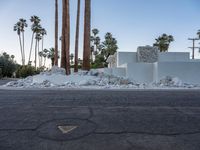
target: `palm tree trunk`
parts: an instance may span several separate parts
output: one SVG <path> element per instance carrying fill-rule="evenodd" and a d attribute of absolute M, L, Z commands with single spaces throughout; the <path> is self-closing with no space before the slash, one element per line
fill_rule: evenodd
<path fill-rule="evenodd" d="M 24 65 L 23 62 L 23 53 L 22 46 L 21 37 L 19 33 L 19 37 L 20 47 L 22 60 L 22 65 Z"/>
<path fill-rule="evenodd" d="M 58 0 L 55 0 L 55 56 L 54 63 L 57 67 L 58 65 Z"/>
<path fill-rule="evenodd" d="M 42 48 L 41 53 L 44 49 L 44 36 L 42 36 Z M 43 60 L 41 55 L 41 60 L 40 61 L 41 65 L 40 65 L 42 68 L 42 62 Z"/>
<path fill-rule="evenodd" d="M 35 47 L 35 69 L 37 69 L 37 41 L 39 40 L 36 40 Z"/>
<path fill-rule="evenodd" d="M 22 32 L 22 36 L 23 44 L 22 42 L 23 48 L 23 65 L 25 65 L 25 50 L 24 46 L 25 48 L 24 39 L 24 32 Z"/>
<path fill-rule="evenodd" d="M 78 56 L 79 42 L 79 33 L 80 19 L 80 0 L 78 0 L 77 9 L 77 13 L 76 28 L 76 32 L 75 47 L 75 62 L 74 60 L 75 63 L 74 68 L 74 72 L 78 72 Z"/>
<path fill-rule="evenodd" d="M 66 46 L 65 44 L 66 52 L 66 74 L 69 75 L 70 73 L 70 13 L 69 9 L 70 7 L 69 0 L 66 0 L 66 16 L 65 29 L 66 27 L 65 32 L 65 42 Z"/>
<path fill-rule="evenodd" d="M 30 62 L 31 56 L 33 44 L 34 36 L 34 31 L 32 34 L 31 45 L 29 54 L 28 65 Z"/>
<path fill-rule="evenodd" d="M 90 52 L 91 54 L 90 45 L 90 38 L 91 22 L 91 0 L 85 0 L 85 15 L 84 19 L 85 17 L 84 22 L 84 45 L 83 52 L 84 50 L 83 55 L 83 70 L 90 70 Z"/>
<path fill-rule="evenodd" d="M 65 70 L 66 66 L 66 59 L 65 44 L 65 24 L 66 16 L 65 18 L 66 14 L 66 0 L 62 0 L 62 6 L 63 4 L 62 8 L 63 6 L 62 10 L 63 8 L 62 13 L 62 35 L 61 40 L 62 44 L 61 53 L 61 68 L 64 68 Z"/>
<path fill-rule="evenodd" d="M 44 68 L 46 64 L 46 56 L 44 59 Z"/>
<path fill-rule="evenodd" d="M 69 75 L 70 73 L 70 49 L 69 51 L 70 47 L 70 21 L 69 4 L 69 0 L 63 0 L 63 21 L 62 38 L 62 56 L 61 67 L 65 67 L 66 71 L 66 74 Z"/>
<path fill-rule="evenodd" d="M 40 68 L 40 62 L 39 49 L 40 45 L 39 44 L 40 42 L 38 40 L 38 43 L 37 54 L 39 66 Z"/>
<path fill-rule="evenodd" d="M 42 68 L 43 60 L 43 56 L 41 56 L 41 66 Z"/>
<path fill-rule="evenodd" d="M 41 51 L 45 50 L 44 49 L 44 36 L 42 36 L 42 50 Z"/>

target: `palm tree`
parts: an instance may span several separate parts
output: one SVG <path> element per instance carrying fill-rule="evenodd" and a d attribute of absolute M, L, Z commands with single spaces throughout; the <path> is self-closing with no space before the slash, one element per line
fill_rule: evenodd
<path fill-rule="evenodd" d="M 44 68 L 46 64 L 46 58 L 48 54 L 48 50 L 46 49 L 43 50 L 44 63 Z"/>
<path fill-rule="evenodd" d="M 50 48 L 47 54 L 47 58 L 51 59 L 51 65 L 54 66 L 55 53 L 55 49 L 54 48 Z"/>
<path fill-rule="evenodd" d="M 43 51 L 39 51 L 38 56 L 39 54 L 39 67 L 43 66 L 42 65 L 43 59 L 42 60 L 43 55 Z"/>
<path fill-rule="evenodd" d="M 35 37 L 36 41 L 35 46 L 35 69 L 37 69 L 37 57 L 39 50 L 39 43 L 42 38 L 41 32 L 41 28 L 38 28 L 38 31 L 36 31 L 36 36 Z"/>
<path fill-rule="evenodd" d="M 24 36 L 25 28 L 28 27 L 28 26 L 25 19 L 22 18 L 18 21 L 20 22 L 22 37 L 22 46 L 23 60 L 23 65 L 25 65 L 25 49 Z"/>
<path fill-rule="evenodd" d="M 60 37 L 61 43 L 61 68 L 64 68 L 65 70 L 66 66 L 66 59 L 65 44 L 65 39 L 64 41 L 65 37 L 65 29 L 64 25 L 65 27 L 66 15 L 66 0 L 62 0 L 62 36 Z"/>
<path fill-rule="evenodd" d="M 90 49 L 91 51 L 90 46 L 90 38 L 91 22 L 91 0 L 85 0 L 85 13 L 84 17 L 85 15 L 84 19 L 85 17 L 84 22 L 84 45 L 83 52 L 84 50 L 83 55 L 83 70 L 90 70 L 90 54 L 91 52 Z"/>
<path fill-rule="evenodd" d="M 62 35 L 62 52 L 61 67 L 65 68 L 66 70 L 66 74 L 69 75 L 70 73 L 70 49 L 69 51 L 70 45 L 70 21 L 69 4 L 69 0 L 63 0 L 63 18 Z"/>
<path fill-rule="evenodd" d="M 13 62 L 15 57 L 14 55 L 11 55 L 11 58 Z"/>
<path fill-rule="evenodd" d="M 92 44 L 91 49 L 91 62 L 93 62 L 93 56 L 97 55 L 98 54 L 98 50 L 100 43 L 101 40 L 99 36 L 97 36 L 99 32 L 99 30 L 97 29 L 93 29 L 92 32 L 93 35 L 91 36 L 91 40 L 90 38 Z"/>
<path fill-rule="evenodd" d="M 55 58 L 54 62 L 55 61 L 54 63 L 57 67 L 58 65 L 58 0 L 55 0 Z"/>
<path fill-rule="evenodd" d="M 168 51 L 170 43 L 174 41 L 174 39 L 172 35 L 162 34 L 162 36 L 159 36 L 156 40 L 155 38 L 156 41 L 157 42 L 152 45 L 155 46 L 159 48 L 160 52 L 164 52 Z"/>
<path fill-rule="evenodd" d="M 43 28 L 41 28 L 40 32 L 42 39 L 42 51 L 44 48 L 44 36 L 47 35 L 47 31 Z"/>
<path fill-rule="evenodd" d="M 70 60 L 71 66 L 74 62 L 73 63 L 74 55 L 72 52 L 70 55 Z"/>
<path fill-rule="evenodd" d="M 40 27 L 41 29 L 40 22 L 41 21 L 40 18 L 37 16 L 31 16 L 30 22 L 31 21 L 33 23 L 31 27 L 32 31 L 32 34 L 31 43 L 29 55 L 28 64 L 30 63 L 31 56 L 33 44 L 34 36 L 36 32 L 37 32 Z"/>
<path fill-rule="evenodd" d="M 14 26 L 14 31 L 16 31 L 18 35 L 19 39 L 20 46 L 21 54 L 22 61 L 22 65 L 24 65 L 23 55 L 23 51 L 21 37 L 21 26 L 20 22 L 17 22 Z"/>
<path fill-rule="evenodd" d="M 78 56 L 79 42 L 79 33 L 80 19 L 80 0 L 78 0 L 77 7 L 77 14 L 76 27 L 76 31 L 75 46 L 75 60 L 74 63 L 75 61 L 74 68 L 74 72 L 78 72 Z"/>

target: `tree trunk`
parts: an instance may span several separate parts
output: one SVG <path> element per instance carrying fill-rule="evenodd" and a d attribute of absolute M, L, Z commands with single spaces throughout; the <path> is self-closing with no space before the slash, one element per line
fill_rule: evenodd
<path fill-rule="evenodd" d="M 41 68 L 43 64 L 43 56 L 41 56 Z"/>
<path fill-rule="evenodd" d="M 70 73 L 70 10 L 69 12 L 70 8 L 69 10 L 70 7 L 69 0 L 66 0 L 66 16 L 65 29 L 66 27 L 65 32 L 65 42 L 66 46 L 65 44 L 66 48 L 66 74 L 69 75 Z"/>
<path fill-rule="evenodd" d="M 42 36 L 42 48 L 41 52 L 43 52 L 44 48 L 44 36 Z M 41 61 L 40 59 L 41 63 L 40 61 L 41 65 L 40 65 L 42 68 L 42 62 L 43 60 L 41 55 Z"/>
<path fill-rule="evenodd" d="M 55 0 L 55 56 L 54 63 L 57 67 L 58 65 L 58 0 Z"/>
<path fill-rule="evenodd" d="M 91 22 L 91 0 L 85 0 L 85 15 L 84 19 L 85 17 L 84 22 L 84 45 L 83 52 L 84 50 L 83 55 L 83 70 L 88 70 L 89 72 L 90 68 L 90 52 L 91 54 L 90 45 L 90 38 Z"/>
<path fill-rule="evenodd" d="M 56 64 L 53 62 L 55 62 L 54 58 L 51 58 L 51 63 L 52 67 Z"/>
<path fill-rule="evenodd" d="M 42 52 L 44 48 L 44 36 L 42 36 Z"/>
<path fill-rule="evenodd" d="M 65 18 L 66 14 L 66 0 L 63 0 L 62 3 L 63 7 L 62 5 L 63 9 L 62 7 L 63 11 L 62 9 L 62 35 L 61 40 L 62 44 L 61 53 L 61 68 L 64 68 L 65 70 L 66 66 L 66 60 L 65 45 L 65 34 L 64 36 L 65 32 L 65 24 L 66 16 Z"/>
<path fill-rule="evenodd" d="M 22 37 L 23 41 L 22 45 L 23 43 L 23 65 L 25 65 L 25 50 L 24 37 L 24 32 L 22 32 Z"/>
<path fill-rule="evenodd" d="M 44 59 L 44 68 L 46 64 L 46 56 Z"/>
<path fill-rule="evenodd" d="M 32 34 L 31 45 L 29 54 L 28 65 L 30 62 L 31 56 L 33 44 L 34 36 L 34 31 Z"/>
<path fill-rule="evenodd" d="M 40 66 L 40 61 L 39 50 L 40 44 L 39 46 L 40 43 L 38 39 L 38 48 L 37 53 L 39 68 Z"/>
<path fill-rule="evenodd" d="M 36 39 L 35 48 L 35 62 L 34 60 L 35 64 L 35 69 L 37 69 L 37 41 Z"/>
<path fill-rule="evenodd" d="M 22 60 L 22 65 L 24 65 L 23 62 L 23 53 L 22 46 L 21 37 L 19 33 L 19 37 L 20 47 Z"/>
<path fill-rule="evenodd" d="M 70 49 L 69 51 L 70 47 L 70 21 L 69 4 L 69 0 L 63 0 L 63 22 L 62 39 L 62 59 L 61 63 L 63 68 L 65 67 L 66 71 L 66 74 L 69 75 L 70 73 Z"/>
<path fill-rule="evenodd" d="M 74 63 L 75 61 L 74 68 L 74 72 L 78 72 L 78 56 L 79 42 L 79 33 L 80 19 L 80 0 L 78 0 L 77 9 L 77 13 L 76 28 L 76 32 L 75 47 L 75 60 Z"/>

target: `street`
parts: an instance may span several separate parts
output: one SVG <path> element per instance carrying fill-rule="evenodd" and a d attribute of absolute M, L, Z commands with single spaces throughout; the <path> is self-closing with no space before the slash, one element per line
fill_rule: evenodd
<path fill-rule="evenodd" d="M 200 150 L 200 90 L 151 90 L 147 91 L 137 90 L 133 91 L 105 90 L 16 90 L 0 90 L 0 150 Z M 58 127 L 65 127 L 65 131 L 61 131 Z"/>

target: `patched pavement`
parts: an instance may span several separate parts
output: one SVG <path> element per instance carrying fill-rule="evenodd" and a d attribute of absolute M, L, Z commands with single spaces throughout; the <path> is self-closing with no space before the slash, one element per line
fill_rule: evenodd
<path fill-rule="evenodd" d="M 65 90 L 21 90 L 17 91 L 11 90 L 0 90 L 0 150 L 199 150 L 200 146 L 200 90 L 180 90 L 170 91 L 162 90 L 158 91 L 154 90 L 148 91 L 117 91 L 101 90 L 97 91 Z"/>

